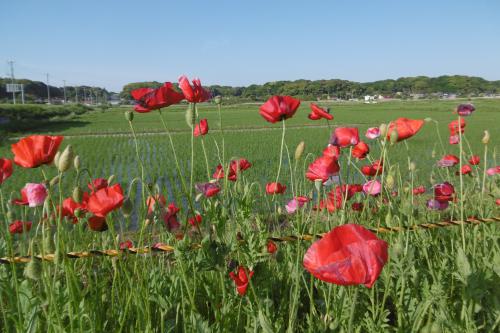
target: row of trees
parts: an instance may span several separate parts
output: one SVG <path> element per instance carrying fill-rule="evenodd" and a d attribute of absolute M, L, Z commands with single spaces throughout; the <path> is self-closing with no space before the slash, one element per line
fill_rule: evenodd
<path fill-rule="evenodd" d="M 424 76 L 400 78 L 396 80 L 391 79 L 365 83 L 337 79 L 313 81 L 309 80 L 281 81 L 269 82 L 262 85 L 251 85 L 247 87 L 235 87 L 215 85 L 208 86 L 213 95 L 219 95 L 229 98 L 244 100 L 264 100 L 273 95 L 289 95 L 308 100 L 331 98 L 336 97 L 342 99 L 359 98 L 365 95 L 402 96 L 411 96 L 415 94 L 423 94 L 444 93 L 462 95 L 500 94 L 500 81 L 488 81 L 479 77 L 457 76 L 442 76 L 433 78 Z M 151 87 L 156 88 L 162 84 L 158 82 L 138 82 L 128 84 L 124 86 L 119 96 L 123 99 L 130 100 L 130 91 L 140 87 Z"/>
<path fill-rule="evenodd" d="M 66 86 L 66 99 L 73 102 L 77 101 L 81 103 L 90 101 L 102 103 L 107 101 L 110 94 L 106 89 L 98 87 L 82 86 L 75 87 L 73 86 Z M 24 85 L 25 98 L 26 102 L 44 102 L 47 98 L 47 85 L 43 82 L 24 79 L 16 79 L 16 83 Z M 5 102 L 11 99 L 12 95 L 6 92 L 6 84 L 12 83 L 10 78 L 0 78 L 0 102 Z M 64 87 L 49 86 L 51 99 L 58 100 L 62 100 L 64 97 Z M 20 101 L 20 94 L 17 94 L 18 101 Z"/>

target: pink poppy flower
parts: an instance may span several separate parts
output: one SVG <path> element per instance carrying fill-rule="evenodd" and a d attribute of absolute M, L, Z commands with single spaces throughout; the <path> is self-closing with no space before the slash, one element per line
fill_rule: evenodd
<path fill-rule="evenodd" d="M 380 135 L 380 131 L 378 127 L 371 127 L 367 129 L 365 136 L 369 139 L 375 139 L 379 137 Z"/>
<path fill-rule="evenodd" d="M 48 195 L 46 186 L 43 184 L 33 183 L 29 183 L 25 185 L 26 195 L 29 207 L 35 207 L 39 206 L 43 204 L 47 196 Z"/>
<path fill-rule="evenodd" d="M 363 186 L 363 191 L 367 194 L 374 196 L 378 195 L 381 191 L 381 183 L 377 180 L 373 180 L 366 182 Z"/>

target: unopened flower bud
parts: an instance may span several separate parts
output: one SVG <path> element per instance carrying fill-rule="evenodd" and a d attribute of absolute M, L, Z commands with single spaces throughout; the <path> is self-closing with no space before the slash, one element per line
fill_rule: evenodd
<path fill-rule="evenodd" d="M 397 130 L 392 130 L 390 134 L 390 142 L 391 144 L 395 144 L 398 140 L 399 135 L 398 134 Z"/>
<path fill-rule="evenodd" d="M 78 186 L 76 186 L 73 190 L 72 197 L 75 202 L 80 203 L 81 203 L 83 196 L 83 194 L 81 188 Z"/>
<path fill-rule="evenodd" d="M 218 95 L 213 98 L 213 99 L 216 105 L 217 103 L 218 105 L 222 103 L 222 97 L 219 95 Z"/>
<path fill-rule="evenodd" d="M 129 217 L 131 214 L 133 209 L 133 205 L 132 202 L 129 197 L 126 197 L 123 202 L 122 207 L 122 211 L 125 217 Z"/>
<path fill-rule="evenodd" d="M 191 128 L 194 126 L 195 122 L 195 114 L 192 106 L 190 104 L 187 109 L 185 114 L 185 118 L 187 125 Z"/>
<path fill-rule="evenodd" d="M 431 153 L 431 157 L 434 158 L 437 156 L 437 153 L 435 149 L 433 149 Z"/>
<path fill-rule="evenodd" d="M 125 114 L 125 119 L 130 122 L 132 122 L 134 118 L 134 114 L 133 111 L 126 111 Z"/>
<path fill-rule="evenodd" d="M 395 180 L 392 174 L 390 174 L 386 176 L 385 183 L 387 187 L 387 188 L 392 189 L 393 189 L 393 188 L 395 184 Z"/>
<path fill-rule="evenodd" d="M 57 151 L 54 157 L 54 158 L 53 162 L 56 167 L 58 166 L 60 157 L 61 156 L 61 152 L 59 151 Z"/>
<path fill-rule="evenodd" d="M 80 156 L 79 158 L 78 154 L 77 157 L 76 155 L 73 162 L 75 170 L 79 171 L 81 166 Z"/>
<path fill-rule="evenodd" d="M 195 198 L 195 201 L 198 202 L 200 201 L 203 196 L 203 193 L 198 193 Z"/>
<path fill-rule="evenodd" d="M 433 119 L 429 117 L 425 118 L 424 121 L 428 123 L 433 121 Z"/>
<path fill-rule="evenodd" d="M 484 133 L 484 135 L 482 139 L 482 143 L 484 144 L 488 144 L 490 139 L 490 135 L 488 130 L 485 130 Z"/>
<path fill-rule="evenodd" d="M 301 157 L 304 151 L 305 147 L 305 143 L 306 142 L 302 141 L 297 145 L 295 152 L 295 160 L 300 160 Z"/>
<path fill-rule="evenodd" d="M 58 176 L 56 176 L 52 178 L 49 183 L 50 187 L 52 187 L 58 184 L 60 180 L 60 177 Z"/>
<path fill-rule="evenodd" d="M 409 170 L 413 172 L 415 172 L 416 168 L 416 164 L 414 162 L 410 162 L 409 166 Z"/>
<path fill-rule="evenodd" d="M 111 175 L 107 180 L 109 186 L 115 181 L 116 177 L 115 175 Z"/>
<path fill-rule="evenodd" d="M 386 136 L 387 132 L 387 125 L 385 124 L 381 124 L 379 127 L 379 129 L 380 137 L 383 138 Z"/>
<path fill-rule="evenodd" d="M 71 145 L 68 145 L 62 153 L 61 153 L 57 166 L 60 172 L 64 172 L 68 170 L 71 166 L 74 156 L 73 150 Z"/>

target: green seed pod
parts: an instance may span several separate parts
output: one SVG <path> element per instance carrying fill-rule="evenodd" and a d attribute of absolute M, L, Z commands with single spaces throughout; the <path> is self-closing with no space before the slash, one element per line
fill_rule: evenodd
<path fill-rule="evenodd" d="M 114 181 L 115 181 L 116 177 L 115 175 L 111 175 L 108 179 L 107 181 L 110 186 Z"/>
<path fill-rule="evenodd" d="M 24 276 L 29 279 L 36 281 L 40 279 L 42 274 L 42 266 L 40 260 L 33 257 L 31 257 L 31 259 L 26 266 L 24 270 Z"/>
<path fill-rule="evenodd" d="M 80 158 L 77 154 L 77 156 L 75 156 L 73 163 L 75 170 L 79 171 L 81 166 L 81 163 Z"/>
<path fill-rule="evenodd" d="M 125 119 L 130 122 L 132 122 L 134 118 L 134 112 L 132 111 L 127 111 L 123 114 L 125 115 Z"/>
<path fill-rule="evenodd" d="M 76 186 L 73 190 L 72 197 L 75 202 L 80 203 L 81 203 L 83 196 L 83 192 L 79 186 Z"/>
<path fill-rule="evenodd" d="M 133 204 L 129 197 L 126 197 L 123 202 L 122 207 L 122 211 L 125 217 L 129 217 L 131 214 L 133 210 Z"/>
<path fill-rule="evenodd" d="M 219 95 L 218 95 L 214 97 L 213 100 L 216 103 L 214 104 L 220 105 L 222 102 L 222 97 Z"/>
<path fill-rule="evenodd" d="M 301 156 L 302 156 L 305 149 L 305 143 L 306 142 L 302 141 L 297 145 L 295 152 L 295 160 L 300 160 Z"/>
<path fill-rule="evenodd" d="M 60 180 L 60 177 L 58 176 L 53 177 L 50 181 L 49 184 L 52 187 L 58 184 Z"/>
<path fill-rule="evenodd" d="M 71 145 L 68 145 L 60 156 L 57 166 L 60 172 L 66 172 L 70 168 L 73 161 L 74 155 L 73 150 Z"/>
<path fill-rule="evenodd" d="M 195 123 L 195 114 L 192 105 L 189 105 L 187 109 L 186 108 L 185 119 L 187 124 L 191 129 Z"/>

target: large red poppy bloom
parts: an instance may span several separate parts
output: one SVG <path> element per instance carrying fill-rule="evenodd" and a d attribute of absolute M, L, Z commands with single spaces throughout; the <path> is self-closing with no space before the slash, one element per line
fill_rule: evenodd
<path fill-rule="evenodd" d="M 110 212 L 118 208 L 122 205 L 124 199 L 123 192 L 120 184 L 115 184 L 115 185 L 108 187 L 103 188 L 91 194 L 88 200 L 87 207 L 89 211 L 93 213 L 99 217 L 104 217 Z"/>
<path fill-rule="evenodd" d="M 192 86 L 191 86 L 187 77 L 184 75 L 178 78 L 179 87 L 182 91 L 186 99 L 187 100 L 192 103 L 199 103 L 204 102 L 210 99 L 210 92 L 202 87 L 200 79 L 196 78 L 192 80 Z"/>
<path fill-rule="evenodd" d="M 12 151 L 14 154 L 14 162 L 21 167 L 30 168 L 35 168 L 41 165 L 51 163 L 63 139 L 63 136 L 53 136 L 33 135 L 24 138 L 12 145 Z"/>
<path fill-rule="evenodd" d="M 387 133 L 387 139 L 390 139 L 392 133 L 396 130 L 397 136 L 397 142 L 399 142 L 409 138 L 413 136 L 419 132 L 424 123 L 424 120 L 416 120 L 405 118 L 398 118 L 397 120 L 390 123 Z"/>
<path fill-rule="evenodd" d="M 174 90 L 173 84 L 167 81 L 164 85 L 156 89 L 150 88 L 140 88 L 132 91 L 131 96 L 139 103 L 135 105 L 134 109 L 136 112 L 145 113 L 154 110 L 170 106 L 178 103 L 184 99 L 184 95 Z"/>
<path fill-rule="evenodd" d="M 234 272 L 230 272 L 229 274 L 231 278 L 235 283 L 237 291 L 240 296 L 244 296 L 246 293 L 248 286 L 250 278 L 253 276 L 254 272 L 252 271 L 248 271 L 248 269 L 242 266 L 239 266 L 237 276 Z"/>
<path fill-rule="evenodd" d="M 341 147 L 342 148 L 356 145 L 360 142 L 358 128 L 350 127 L 336 127 L 330 139 L 330 144 Z"/>
<path fill-rule="evenodd" d="M 62 201 L 61 216 L 63 217 L 67 217 L 71 219 L 74 224 L 78 222 L 78 219 L 75 214 L 76 210 L 78 209 L 83 212 L 84 210 L 85 212 L 85 204 L 76 202 L 70 197 L 69 197 Z"/>
<path fill-rule="evenodd" d="M 20 234 L 26 231 L 26 232 L 30 230 L 32 226 L 32 222 L 26 222 L 18 220 L 15 221 L 9 224 L 9 232 L 12 234 Z"/>
<path fill-rule="evenodd" d="M 321 239 L 312 244 L 312 245 L 305 254 L 303 263 L 306 269 L 317 278 L 324 281 L 340 285 L 354 285 L 363 284 L 370 289 L 377 279 L 388 259 L 388 245 L 385 241 L 381 240 L 374 234 L 360 225 L 352 224 L 347 224 L 334 228 Z"/>
<path fill-rule="evenodd" d="M 193 134 L 195 137 L 202 136 L 207 134 L 209 130 L 208 126 L 208 122 L 207 119 L 201 119 L 199 124 L 196 125 L 194 129 Z"/>
<path fill-rule="evenodd" d="M 276 194 L 282 194 L 285 192 L 287 187 L 278 182 L 273 182 L 266 184 L 266 190 L 267 194 L 271 195 Z"/>
<path fill-rule="evenodd" d="M 325 109 L 320 107 L 314 103 L 310 104 L 311 113 L 307 117 L 311 120 L 319 120 L 323 118 L 329 120 L 333 120 L 333 116 L 330 114 L 328 109 Z"/>
<path fill-rule="evenodd" d="M 0 185 L 12 175 L 13 169 L 11 160 L 4 158 L 0 158 Z"/>
<path fill-rule="evenodd" d="M 363 159 L 366 157 L 370 150 L 368 145 L 364 142 L 363 141 L 359 141 L 359 143 L 354 146 L 352 150 L 352 156 L 359 159 Z"/>
<path fill-rule="evenodd" d="M 321 156 L 314 161 L 310 164 L 306 173 L 306 176 L 309 180 L 314 181 L 320 180 L 324 183 L 332 176 L 338 173 L 340 169 L 338 162 L 337 157 Z"/>
<path fill-rule="evenodd" d="M 260 114 L 263 118 L 269 122 L 273 123 L 293 117 L 293 116 L 300 105 L 300 100 L 294 98 L 290 96 L 273 96 L 260 107 Z"/>

